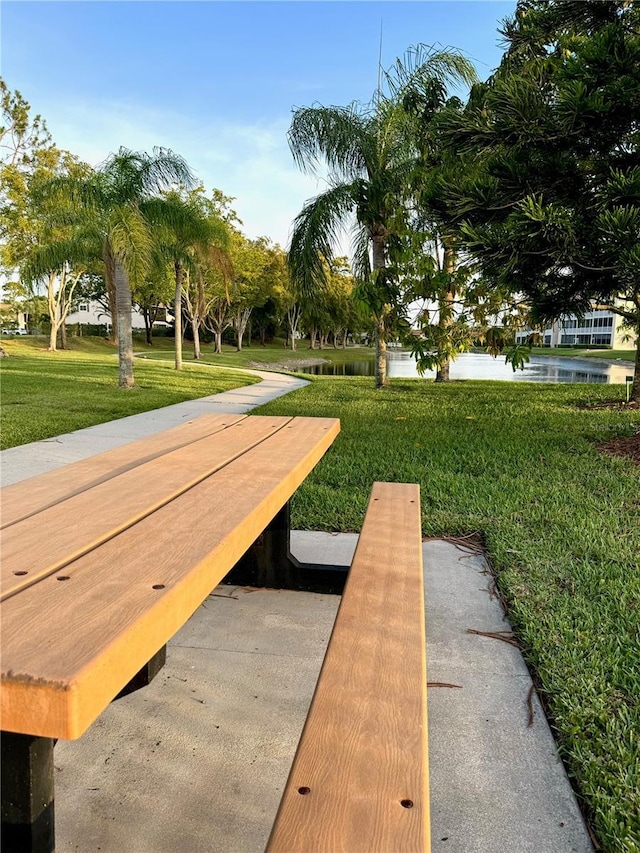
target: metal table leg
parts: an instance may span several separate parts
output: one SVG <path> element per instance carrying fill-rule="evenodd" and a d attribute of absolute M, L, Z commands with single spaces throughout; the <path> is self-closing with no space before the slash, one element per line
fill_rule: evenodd
<path fill-rule="evenodd" d="M 2 819 L 1 836 L 1 848 L 4 853 L 53 853 L 55 846 L 54 821 L 54 784 L 53 739 L 2 731 L 1 736 L 1 815 Z"/>
<path fill-rule="evenodd" d="M 309 591 L 333 594 L 342 594 L 349 566 L 338 566 L 301 563 L 290 553 L 290 505 L 288 501 L 270 523 L 261 535 L 226 577 L 224 582 L 230 584 Z"/>

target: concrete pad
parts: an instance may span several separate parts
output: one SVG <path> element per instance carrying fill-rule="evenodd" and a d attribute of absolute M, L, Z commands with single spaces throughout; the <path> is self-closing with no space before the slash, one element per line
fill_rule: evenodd
<path fill-rule="evenodd" d="M 219 586 L 169 644 L 167 665 L 150 686 L 111 705 L 78 742 L 59 742 L 55 749 L 57 851 L 127 851 L 131 853 L 252 853 L 264 850 L 308 709 L 339 602 L 336 596 Z M 490 577 L 482 557 L 446 542 L 432 541 L 424 543 L 429 693 L 429 741 L 433 851 L 467 853 L 590 853 L 593 849 L 540 705 L 534 696 L 534 721 L 530 728 L 527 698 L 532 683 L 518 649 L 501 641 L 467 633 L 467 627 L 485 631 L 510 630 L 498 601 L 488 594 Z M 343 562 L 354 551 L 356 535 L 292 532 L 292 548 L 299 560 Z M 458 683 L 459 688 L 437 686 L 434 682 Z"/>
<path fill-rule="evenodd" d="M 112 704 L 79 742 L 59 742 L 55 749 L 57 851 L 126 851 L 130 853 L 196 853 L 200 851 L 263 851 L 309 706 L 339 601 L 338 597 L 280 591 L 255 591 L 221 587 L 215 593 L 228 598 L 210 597 L 168 647 L 168 664 L 148 688 Z"/>
<path fill-rule="evenodd" d="M 519 649 L 496 638 L 469 633 L 468 629 L 493 633 L 511 631 L 502 607 L 491 591 L 491 578 L 484 556 L 443 541 L 433 540 L 424 544 L 428 682 L 434 685 L 428 691 L 432 848 L 453 853 L 499 853 L 509 851 L 540 853 L 587 853 L 594 850 L 545 717 Z M 531 726 L 529 696 L 534 713 Z M 460 687 L 437 687 L 438 682 Z"/>

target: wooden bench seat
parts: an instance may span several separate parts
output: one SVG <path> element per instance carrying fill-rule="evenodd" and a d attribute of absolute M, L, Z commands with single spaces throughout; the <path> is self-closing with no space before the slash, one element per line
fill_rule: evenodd
<path fill-rule="evenodd" d="M 427 745 L 426 652 L 419 486 L 376 482 L 318 682 L 267 849 L 268 853 L 424 853 L 430 849 Z"/>

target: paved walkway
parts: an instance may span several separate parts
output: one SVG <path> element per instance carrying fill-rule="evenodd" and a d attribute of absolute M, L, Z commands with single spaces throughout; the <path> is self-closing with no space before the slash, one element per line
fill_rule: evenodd
<path fill-rule="evenodd" d="M 57 850 L 113 853 L 256 853 L 264 849 L 302 728 L 338 604 L 337 597 L 286 591 L 233 589 L 222 585 L 208 598 L 170 644 L 166 666 L 150 686 L 111 705 L 79 741 L 58 743 L 55 750 Z M 509 629 L 498 600 L 491 594 L 491 580 L 483 556 L 436 539 L 424 543 L 429 688 L 429 743 L 433 850 L 449 853 L 589 853 L 593 850 L 552 737 L 520 652 L 512 645 L 467 631 L 497 632 Z M 206 411 L 243 412 L 306 383 L 279 374 L 264 374 L 264 383 L 128 418 L 3 452 L 0 456 L 5 483 L 14 482 L 169 427 Z M 349 563 L 358 536 L 351 534 L 293 532 L 291 548 L 300 560 Z"/>

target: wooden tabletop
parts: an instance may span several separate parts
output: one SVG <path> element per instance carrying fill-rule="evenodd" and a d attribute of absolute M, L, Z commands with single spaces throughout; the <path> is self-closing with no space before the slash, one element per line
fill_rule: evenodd
<path fill-rule="evenodd" d="M 165 432 L 3 489 L 2 493 L 1 646 L 2 674 L 1 729 L 56 738 L 78 738 L 140 668 L 171 638 L 233 566 L 292 495 L 340 432 L 338 419 L 207 415 Z"/>

